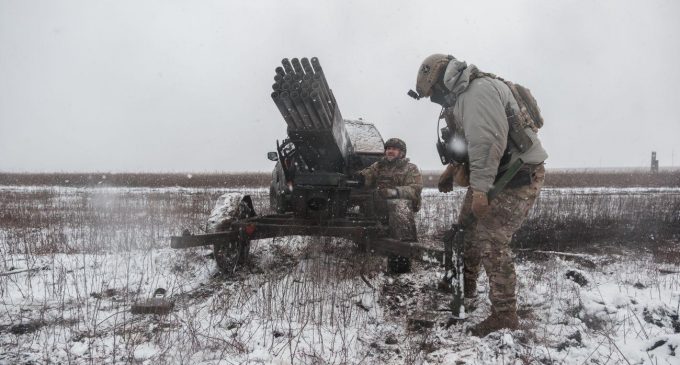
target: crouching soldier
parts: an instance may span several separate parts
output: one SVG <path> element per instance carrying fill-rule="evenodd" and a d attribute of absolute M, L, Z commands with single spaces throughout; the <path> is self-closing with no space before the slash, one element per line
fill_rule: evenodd
<path fill-rule="evenodd" d="M 385 142 L 384 157 L 359 173 L 363 176 L 365 187 L 376 189 L 377 195 L 385 201 L 390 230 L 393 238 L 405 241 L 417 241 L 417 236 L 415 222 L 415 213 L 419 210 L 421 205 L 422 177 L 418 167 L 406 158 L 407 149 L 405 142 L 397 138 L 391 138 Z M 391 255 L 388 259 L 388 268 L 391 272 L 398 273 L 410 271 L 410 259 L 403 257 Z"/>

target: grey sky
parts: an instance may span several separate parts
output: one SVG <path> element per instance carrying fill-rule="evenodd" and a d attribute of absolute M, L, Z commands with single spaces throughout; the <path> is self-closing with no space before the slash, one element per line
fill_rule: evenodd
<path fill-rule="evenodd" d="M 680 83 L 680 2 L 670 0 L 630 1 L 313 1 L 0 1 L 0 171 L 269 171 L 273 165 L 264 156 L 285 133 L 285 124 L 269 97 L 274 69 L 283 57 L 318 56 L 345 118 L 363 118 L 376 124 L 384 138 L 399 136 L 408 142 L 410 158 L 423 169 L 441 169 L 434 145 L 438 107 L 428 101 L 417 102 L 406 96 L 422 59 L 432 53 L 447 53 L 530 88 L 538 101 L 547 123 L 539 134 L 550 155 L 548 167 L 616 167 L 649 165 L 649 151 L 656 150 L 662 166 L 680 165 L 680 94 L 677 90 Z"/>

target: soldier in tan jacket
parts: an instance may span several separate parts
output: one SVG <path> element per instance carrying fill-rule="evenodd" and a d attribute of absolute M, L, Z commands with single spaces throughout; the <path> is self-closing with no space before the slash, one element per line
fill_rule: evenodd
<path fill-rule="evenodd" d="M 421 203 L 421 194 L 423 186 L 421 173 L 416 165 L 410 162 L 406 155 L 407 148 L 405 142 L 398 138 L 391 138 L 385 142 L 385 156 L 380 160 L 363 170 L 359 172 L 365 179 L 365 186 L 378 189 L 378 193 L 385 199 L 408 199 L 411 203 L 411 208 L 415 213 L 420 209 Z"/>
<path fill-rule="evenodd" d="M 365 187 L 377 189 L 378 194 L 385 207 L 391 234 L 393 238 L 406 241 L 417 241 L 417 235 L 415 223 L 415 214 L 421 207 L 421 193 L 423 186 L 421 173 L 416 165 L 410 162 L 406 155 L 407 150 L 405 142 L 397 138 L 391 138 L 385 142 L 385 157 L 359 172 L 363 176 Z M 398 256 L 389 256 L 388 261 L 388 270 L 393 273 L 401 273 L 410 271 L 410 259 Z"/>
<path fill-rule="evenodd" d="M 519 325 L 515 291 L 516 279 L 512 253 L 509 246 L 512 236 L 526 218 L 538 195 L 544 180 L 544 160 L 548 157 L 536 134 L 537 128 L 533 125 L 522 126 L 523 131 L 531 142 L 520 146 L 509 140 L 509 112 L 515 114 L 520 112 L 518 104 L 508 86 L 501 80 L 479 71 L 477 67 L 443 54 L 434 54 L 425 59 L 419 68 L 416 86 L 418 98 L 429 97 L 431 101 L 442 106 L 441 117 L 445 119 L 450 130 L 454 131 L 462 148 L 457 154 L 465 156 L 461 164 L 448 166 L 440 179 L 439 190 L 445 192 L 450 191 L 454 181 L 469 188 L 459 215 L 459 223 L 465 224 L 464 271 L 464 293 L 466 301 L 474 301 L 477 295 L 476 283 L 481 265 L 486 270 L 490 285 L 489 298 L 492 304 L 491 315 L 472 329 L 472 334 L 482 336 L 502 328 L 517 329 Z M 491 202 L 487 194 L 497 180 L 520 158 L 524 163 L 522 169 Z"/>

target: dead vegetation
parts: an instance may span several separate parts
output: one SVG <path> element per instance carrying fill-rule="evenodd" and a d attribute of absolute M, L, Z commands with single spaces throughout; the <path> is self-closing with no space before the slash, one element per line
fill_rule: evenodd
<path fill-rule="evenodd" d="M 97 172 L 95 173 L 0 173 L 0 185 L 45 186 L 95 187 L 100 186 L 135 187 L 171 187 L 204 188 L 208 187 L 223 188 L 246 187 L 258 187 L 269 186 L 271 178 L 271 173 L 253 172 L 225 173 L 123 173 Z"/>
<path fill-rule="evenodd" d="M 545 187 L 564 188 L 597 187 L 624 188 L 629 187 L 680 187 L 680 169 L 671 169 L 659 171 L 658 173 L 652 173 L 647 169 L 631 169 L 609 170 L 605 169 L 601 170 L 595 169 L 552 169 L 548 168 L 546 173 L 545 182 Z M 423 176 L 424 182 L 426 187 L 436 188 L 440 172 L 442 171 L 424 171 Z"/>
<path fill-rule="evenodd" d="M 0 185 L 93 187 L 100 186 L 135 187 L 166 187 L 209 188 L 268 187 L 271 180 L 271 172 L 251 172 L 229 173 L 220 172 L 210 173 L 115 173 L 107 172 L 85 173 L 14 173 L 0 172 Z M 673 169 L 669 168 L 653 174 L 646 169 L 621 169 L 617 170 L 607 169 L 548 169 L 546 176 L 546 187 L 615 187 L 619 188 L 630 187 L 680 187 L 680 169 Z M 436 188 L 438 179 L 441 171 L 423 171 L 423 179 L 425 187 Z"/>
<path fill-rule="evenodd" d="M 356 254 L 350 243 L 331 239 L 280 238 L 253 245 L 253 262 L 236 282 L 216 275 L 209 249 L 174 251 L 167 249 L 170 235 L 179 234 L 184 227 L 199 233 L 205 228 L 205 219 L 222 189 L 145 189 L 46 187 L 3 187 L 0 196 L 0 252 L 5 276 L 0 276 L 0 345 L 4 351 L 0 363 L 42 363 L 56 357 L 65 363 L 135 362 L 190 363 L 228 358 L 235 362 L 350 363 L 455 363 L 459 358 L 491 364 L 517 358 L 528 363 L 557 363 L 586 348 L 599 361 L 625 362 L 631 355 L 617 352 L 615 338 L 650 342 L 651 353 L 662 354 L 676 346 L 671 340 L 656 346 L 658 336 L 678 330 L 676 302 L 659 304 L 653 301 L 678 288 L 678 190 L 546 189 L 517 237 L 520 309 L 525 335 L 515 337 L 516 344 L 509 343 L 505 334 L 478 341 L 464 336 L 456 326 L 445 329 L 447 296 L 434 288 L 441 269 L 419 263 L 414 273 L 401 277 L 386 277 L 381 258 Z M 417 220 L 420 235 L 434 238 L 455 219 L 464 189 L 445 195 L 427 192 Z M 140 316 L 129 313 L 131 305 L 152 295 L 158 287 L 165 287 L 176 308 L 168 316 Z M 609 290 L 635 294 L 635 301 L 610 300 L 595 283 L 609 277 L 617 278 Z M 252 190 L 257 212 L 267 212 L 268 201 L 266 189 Z M 488 303 L 472 314 L 471 323 L 484 317 Z M 646 253 L 653 259 L 620 262 Z"/>

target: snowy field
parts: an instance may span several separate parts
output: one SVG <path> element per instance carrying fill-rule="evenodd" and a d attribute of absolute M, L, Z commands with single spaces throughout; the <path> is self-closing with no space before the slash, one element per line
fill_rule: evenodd
<path fill-rule="evenodd" d="M 521 330 L 496 332 L 482 339 L 465 335 L 465 328 L 482 320 L 488 314 L 489 302 L 482 303 L 465 324 L 448 325 L 448 294 L 437 291 L 436 284 L 444 272 L 430 264 L 416 263 L 412 274 L 387 276 L 382 258 L 355 254 L 350 242 L 334 239 L 293 237 L 256 241 L 252 246 L 253 265 L 236 280 L 227 280 L 216 273 L 210 248 L 169 250 L 169 238 L 186 228 L 199 233 L 216 198 L 228 190 L 168 188 L 154 189 L 34 187 L 1 186 L 0 197 L 0 364 L 231 364 L 254 363 L 371 364 L 380 363 L 439 364 L 680 364 L 680 241 L 677 228 L 680 218 L 680 189 L 545 189 L 516 243 L 519 306 Z M 427 189 L 418 219 L 419 235 L 431 239 L 454 220 L 463 190 L 446 195 Z M 175 307 L 168 315 L 131 314 L 130 306 L 152 296 L 161 287 Z M 267 212 L 268 199 L 266 189 L 251 189 L 258 212 Z M 487 285 L 480 286 L 481 296 L 485 298 Z"/>

